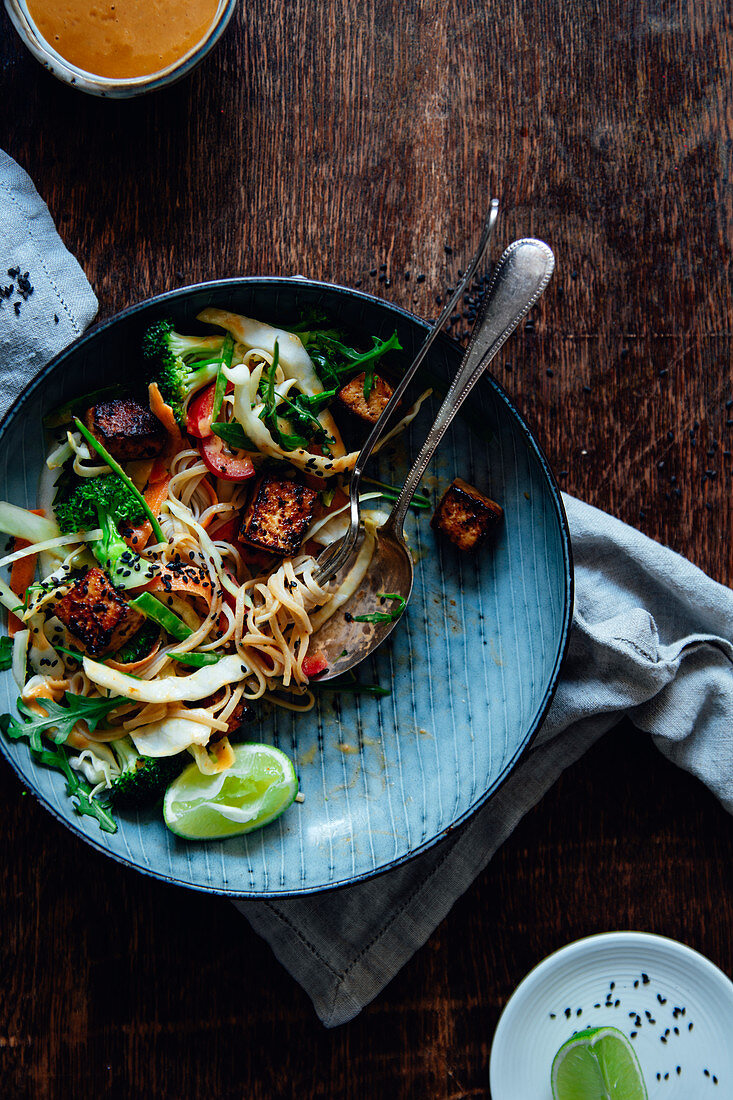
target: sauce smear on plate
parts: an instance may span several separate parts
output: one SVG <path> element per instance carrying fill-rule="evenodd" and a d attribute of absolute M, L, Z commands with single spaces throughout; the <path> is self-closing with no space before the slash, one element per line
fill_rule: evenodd
<path fill-rule="evenodd" d="M 39 32 L 62 57 L 86 72 L 103 77 L 124 79 L 149 75 L 168 67 L 198 45 L 212 25 L 218 9 L 218 0 L 28 0 L 28 11 Z"/>

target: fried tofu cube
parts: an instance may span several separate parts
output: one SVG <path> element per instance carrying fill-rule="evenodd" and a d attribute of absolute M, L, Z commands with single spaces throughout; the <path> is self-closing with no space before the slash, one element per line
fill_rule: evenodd
<path fill-rule="evenodd" d="M 87 410 L 84 422 L 97 440 L 104 445 L 113 457 L 119 461 L 139 460 L 155 458 L 162 453 L 166 440 L 166 433 L 161 423 L 147 407 L 133 398 L 121 398 L 101 402 Z"/>
<path fill-rule="evenodd" d="M 305 532 L 312 521 L 318 493 L 297 479 L 289 479 L 276 474 L 265 474 L 257 480 L 243 518 L 239 536 L 242 541 L 259 549 L 282 556 L 289 556 L 295 553 L 300 546 Z"/>
<path fill-rule="evenodd" d="M 141 613 L 130 607 L 114 588 L 102 569 L 95 568 L 90 570 L 62 597 L 56 602 L 55 612 L 81 650 L 93 657 L 117 650 L 141 627 L 146 618 Z"/>
<path fill-rule="evenodd" d="M 479 546 L 497 526 L 503 517 L 503 508 L 461 478 L 456 478 L 451 484 L 440 501 L 431 520 L 431 526 L 438 532 L 445 535 L 461 550 L 469 551 Z"/>
<path fill-rule="evenodd" d="M 352 422 L 356 422 L 362 429 L 370 429 L 376 422 L 393 394 L 393 389 L 383 378 L 375 374 L 371 391 L 368 400 L 364 396 L 364 385 L 365 375 L 363 371 L 347 383 L 336 394 L 333 405 L 333 411 L 338 415 L 339 411 L 348 415 Z"/>

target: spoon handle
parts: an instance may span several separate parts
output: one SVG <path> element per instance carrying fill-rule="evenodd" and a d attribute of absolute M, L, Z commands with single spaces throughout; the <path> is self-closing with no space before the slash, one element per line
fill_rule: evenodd
<path fill-rule="evenodd" d="M 436 449 L 459 409 L 489 364 L 546 288 L 553 273 L 555 261 L 551 249 L 543 242 L 533 239 L 522 239 L 514 242 L 505 250 L 494 271 L 466 353 L 424 444 L 413 465 L 384 528 L 400 533 L 409 504 Z"/>

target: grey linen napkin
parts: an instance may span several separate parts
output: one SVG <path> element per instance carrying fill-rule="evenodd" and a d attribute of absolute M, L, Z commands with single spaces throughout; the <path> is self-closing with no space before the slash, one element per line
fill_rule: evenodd
<path fill-rule="evenodd" d="M 279 901 L 243 901 L 235 903 L 257 932 L 268 941 L 279 960 L 308 993 L 326 1027 L 351 1020 L 382 989 L 429 936 L 525 814 L 569 765 L 624 716 L 652 736 L 666 756 L 702 779 L 731 813 L 733 809 L 733 592 L 708 578 L 688 561 L 604 513 L 565 496 L 575 559 L 576 597 L 569 649 L 554 702 L 531 750 L 489 803 L 447 840 L 404 866 L 361 884 L 308 898 Z M 0 305 L 0 414 L 38 368 L 84 329 L 96 313 L 96 300 L 78 264 L 62 246 L 47 210 L 26 174 L 0 150 L 0 240 L 4 250 L 3 267 L 28 272 L 34 291 L 26 297 L 15 276 L 13 294 Z"/>
<path fill-rule="evenodd" d="M 0 416 L 4 413 L 41 367 L 84 331 L 97 313 L 97 300 L 80 266 L 60 240 L 49 212 L 26 172 L 0 149 Z"/>

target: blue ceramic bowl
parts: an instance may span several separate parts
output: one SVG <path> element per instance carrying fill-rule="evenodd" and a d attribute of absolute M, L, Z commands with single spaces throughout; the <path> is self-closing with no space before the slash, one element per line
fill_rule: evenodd
<path fill-rule="evenodd" d="M 77 816 L 65 794 L 63 776 L 33 764 L 25 743 L 0 740 L 1 750 L 26 785 L 54 815 L 88 843 L 124 863 L 162 879 L 209 892 L 246 897 L 289 896 L 320 891 L 361 880 L 402 863 L 435 843 L 466 819 L 495 792 L 528 747 L 551 702 L 568 636 L 572 603 L 572 570 L 567 524 L 558 490 L 540 447 L 500 386 L 488 374 L 475 390 L 467 416 L 455 422 L 433 461 L 423 486 L 436 498 L 458 474 L 504 505 L 505 521 L 496 543 L 475 556 L 464 556 L 433 536 L 426 513 L 411 513 L 406 529 L 416 562 L 416 581 L 409 607 L 398 628 L 361 671 L 361 678 L 393 688 L 389 697 L 327 696 L 308 714 L 293 714 L 262 704 L 246 738 L 275 744 L 293 757 L 305 800 L 262 831 L 217 843 L 184 843 L 165 830 L 160 811 L 118 816 L 120 830 L 112 836 L 101 832 L 93 819 Z M 134 306 L 94 329 L 51 362 L 17 401 L 1 425 L 0 497 L 32 508 L 43 457 L 42 415 L 61 402 L 139 370 L 139 340 L 147 324 L 170 315 L 181 331 L 195 331 L 194 317 L 205 305 L 229 309 L 282 325 L 295 321 L 302 310 L 315 306 L 356 331 L 386 337 L 396 328 L 408 359 L 424 339 L 426 324 L 397 307 L 363 293 L 302 279 L 244 278 L 203 284 L 168 293 Z M 375 476 L 397 484 L 426 434 L 440 401 L 428 400 L 405 437 L 375 465 Z M 461 349 L 446 337 L 437 340 L 426 366 L 433 375 L 449 380 L 459 363 Z M 17 693 L 10 672 L 0 676 L 0 707 L 14 712 Z"/>

